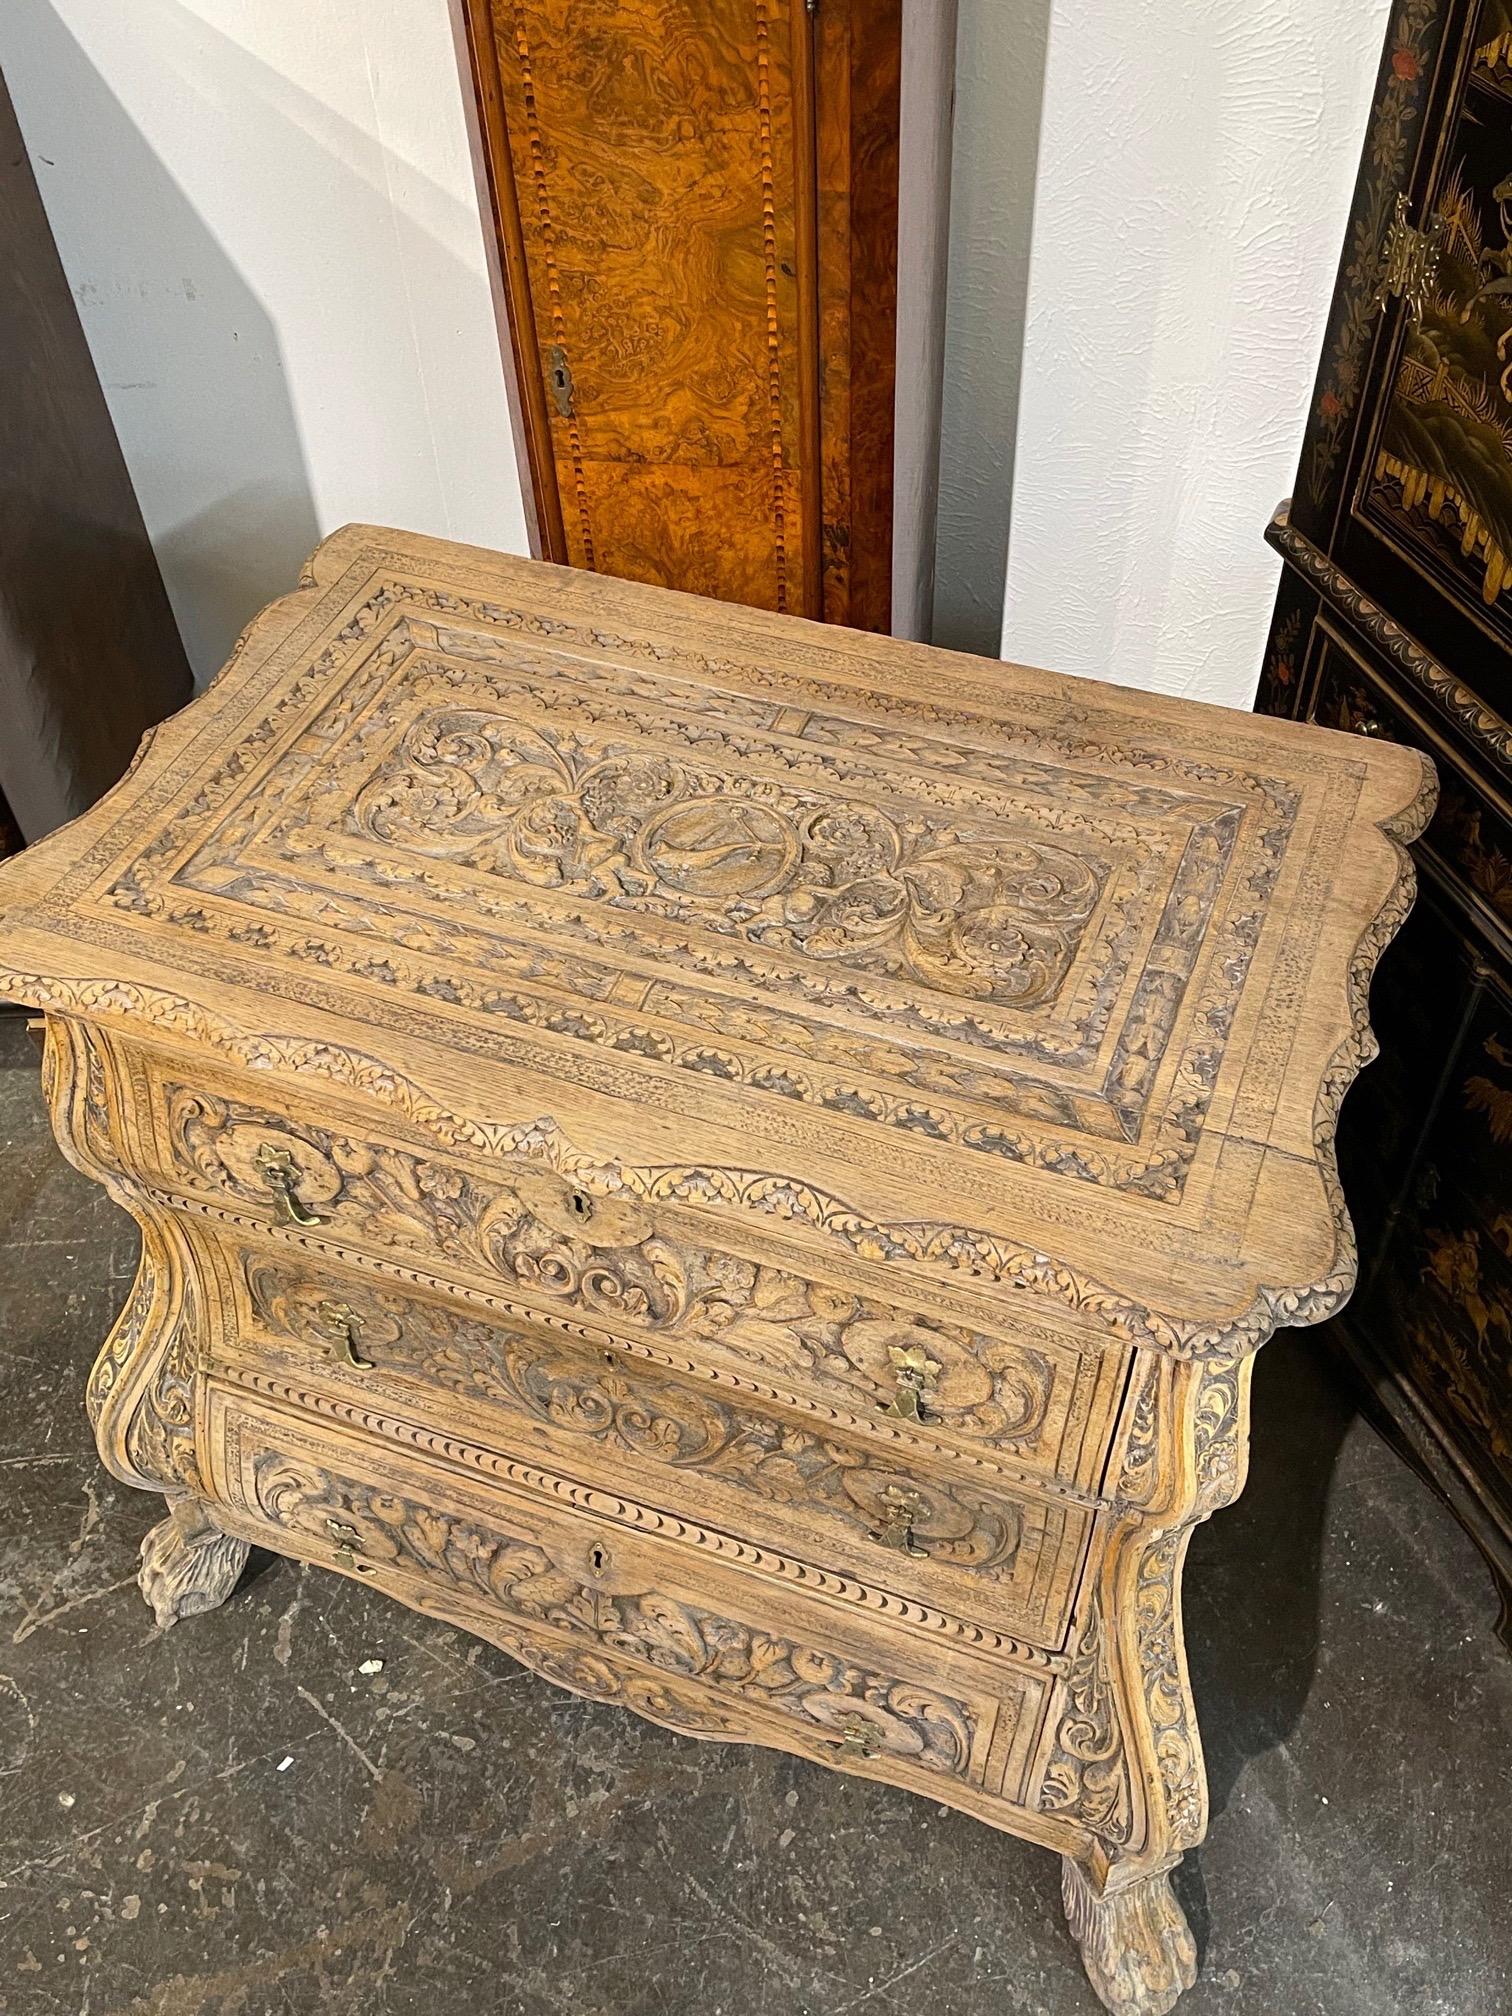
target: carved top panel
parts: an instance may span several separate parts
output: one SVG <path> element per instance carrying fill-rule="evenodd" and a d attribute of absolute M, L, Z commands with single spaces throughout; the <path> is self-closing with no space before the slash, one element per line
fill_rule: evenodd
<path fill-rule="evenodd" d="M 88 816 L 0 873 L 0 989 L 46 1007 L 150 1020 L 173 1040 L 271 1039 L 277 1055 L 358 1059 L 370 1089 L 486 1124 L 551 1120 L 608 1167 L 683 1164 L 812 1184 L 881 1227 L 935 1228 L 925 1244 L 1016 1239 L 1043 1265 L 1171 1314 L 1237 1321 L 1269 1286 L 1293 1321 L 1348 1283 L 1331 1158 L 1333 1111 L 1368 1046 L 1363 995 L 1375 954 L 1406 905 L 1402 850 L 1429 810 L 1432 781 L 1417 755 L 1315 730 L 830 630 L 388 532 L 354 527 L 320 548 L 302 590 L 263 614 L 211 691 L 164 728 L 127 781 Z"/>

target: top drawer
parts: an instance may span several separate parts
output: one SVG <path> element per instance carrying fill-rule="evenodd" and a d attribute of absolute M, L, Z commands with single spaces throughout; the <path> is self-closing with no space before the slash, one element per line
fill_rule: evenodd
<path fill-rule="evenodd" d="M 701 1214 L 580 1188 L 550 1169 L 505 1159 L 467 1158 L 380 1133 L 368 1114 L 294 1119 L 271 1100 L 267 1083 L 218 1077 L 213 1094 L 187 1081 L 183 1065 L 157 1053 L 137 1052 L 128 1075 L 137 1109 L 127 1154 L 153 1184 L 181 1203 L 273 1229 L 313 1251 L 362 1255 L 397 1279 L 449 1285 L 503 1314 L 570 1323 L 600 1336 L 642 1335 L 782 1399 L 989 1467 L 1036 1473 L 1095 1491 L 1124 1379 L 1124 1347 L 1029 1315 L 1009 1338 L 984 1331 L 948 1285 L 929 1316 L 902 1308 L 865 1286 L 815 1280 L 784 1263 L 769 1242 L 744 1255 L 711 1243 Z"/>

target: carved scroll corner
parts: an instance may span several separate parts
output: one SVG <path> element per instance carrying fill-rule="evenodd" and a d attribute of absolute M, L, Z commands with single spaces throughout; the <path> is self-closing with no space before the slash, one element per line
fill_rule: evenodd
<path fill-rule="evenodd" d="M 1038 1805 L 1042 1813 L 1074 1824 L 1114 1853 L 1128 1846 L 1134 1831 L 1133 1781 L 1102 1616 L 1096 1602 L 1089 1611 L 1064 1681 L 1059 1718 L 1041 1778 Z"/>
<path fill-rule="evenodd" d="M 1380 823 L 1380 830 L 1388 837 L 1402 846 L 1415 842 L 1427 828 L 1437 810 L 1440 793 L 1440 784 L 1437 765 L 1427 753 L 1415 749 L 1410 752 L 1418 758 L 1420 774 L 1417 790 L 1402 808 Z M 1411 872 L 1410 862 L 1405 864 L 1406 872 Z"/>
<path fill-rule="evenodd" d="M 196 1275 L 184 1262 L 157 1217 L 150 1213 L 139 1217 L 143 1250 L 128 1299 L 95 1359 L 85 1390 L 86 1408 L 101 1459 L 111 1473 L 133 1488 L 179 1493 L 198 1493 L 203 1489 L 196 1444 L 194 1395 L 202 1302 Z"/>
<path fill-rule="evenodd" d="M 1419 791 L 1403 811 L 1380 825 L 1398 860 L 1395 877 L 1360 934 L 1349 962 L 1345 983 L 1348 1030 L 1324 1069 L 1313 1108 L 1312 1152 L 1333 1227 L 1333 1251 L 1326 1271 L 1308 1282 L 1281 1287 L 1263 1286 L 1244 1315 L 1227 1324 L 1188 1329 L 1182 1336 L 1182 1355 L 1194 1358 L 1216 1358 L 1254 1352 L 1278 1328 L 1314 1325 L 1334 1316 L 1351 1297 L 1357 1278 L 1357 1243 L 1338 1168 L 1335 1143 L 1343 1101 L 1361 1072 L 1380 1053 L 1369 1015 L 1371 981 L 1381 958 L 1412 910 L 1417 888 L 1416 868 L 1405 843 L 1422 831 L 1436 806 L 1438 787 L 1436 770 L 1426 757 Z"/>

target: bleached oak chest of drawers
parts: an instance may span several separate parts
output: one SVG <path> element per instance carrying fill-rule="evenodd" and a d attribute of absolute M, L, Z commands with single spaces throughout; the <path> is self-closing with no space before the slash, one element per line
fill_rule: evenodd
<path fill-rule="evenodd" d="M 212 689 L 166 726 L 104 803 L 0 872 L 0 991 L 46 1013 L 46 1079 L 60 1142 L 141 1224 L 142 1269 L 88 1387 L 104 1461 L 172 1506 L 143 1547 L 143 1588 L 163 1623 L 226 1598 L 252 1541 L 360 1578 L 485 1637 L 552 1681 L 695 1735 L 760 1742 L 922 1793 L 1062 1853 L 1070 1921 L 1097 1991 L 1120 2016 L 1166 2011 L 1193 1975 L 1193 1947 L 1166 1873 L 1205 1830 L 1204 1772 L 1184 1660 L 1178 1589 L 1190 1528 L 1241 1488 L 1252 1355 L 1274 1326 L 1327 1315 L 1352 1284 L 1352 1248 L 1330 1146 L 1339 1100 L 1367 1056 L 1369 971 L 1411 898 L 1404 849 L 1431 809 L 1432 774 L 1410 750 L 853 635 L 363 527 L 322 546 L 300 591 L 265 612 Z"/>

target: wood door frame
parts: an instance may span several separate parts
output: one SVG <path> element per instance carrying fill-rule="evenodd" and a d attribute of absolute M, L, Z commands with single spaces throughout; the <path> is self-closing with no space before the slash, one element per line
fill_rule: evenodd
<path fill-rule="evenodd" d="M 881 0 L 873 11 L 838 0 L 814 13 L 800 0 L 791 0 L 794 131 L 804 135 L 795 164 L 800 459 L 803 469 L 803 614 L 884 632 L 890 628 L 896 351 L 898 171 L 897 115 L 902 0 Z M 473 169 L 485 227 L 486 254 L 532 555 L 566 564 L 568 552 L 525 244 L 490 0 L 449 0 Z M 847 162 L 862 161 L 882 173 L 850 193 L 850 244 L 844 272 L 821 272 L 820 165 L 824 150 L 839 143 Z M 827 355 L 823 324 L 827 288 L 867 311 L 847 314 L 847 354 Z M 838 593 L 826 593 L 826 550 L 838 540 L 846 549 Z M 844 419 L 833 420 L 824 395 L 829 380 L 844 388 L 835 403 Z M 881 322 L 893 333 L 891 344 L 875 340 Z M 837 447 L 843 452 L 844 482 L 836 482 Z M 826 122 L 844 122 L 844 135 L 826 132 Z"/>
<path fill-rule="evenodd" d="M 567 564 L 568 556 L 545 391 L 540 372 L 535 318 L 515 176 L 494 174 L 494 162 L 510 162 L 504 95 L 489 0 L 449 0 L 449 10 L 463 89 L 464 111 L 480 208 L 485 222 L 485 249 L 532 557 Z"/>

